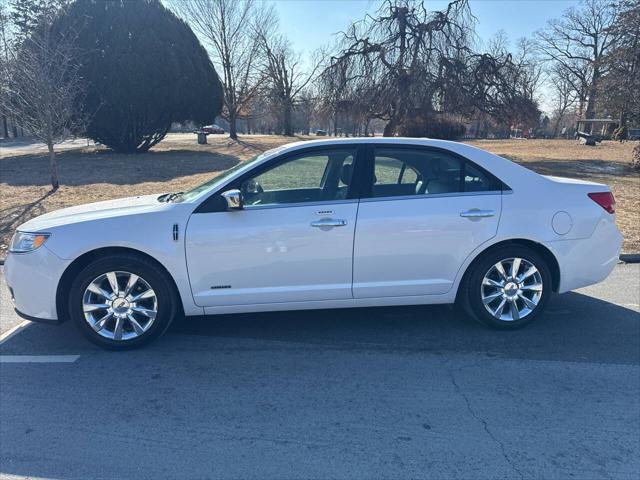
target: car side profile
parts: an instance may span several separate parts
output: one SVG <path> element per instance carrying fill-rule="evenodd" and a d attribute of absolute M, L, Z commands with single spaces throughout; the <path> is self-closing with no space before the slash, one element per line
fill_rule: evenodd
<path fill-rule="evenodd" d="M 618 261 L 622 238 L 615 224 L 614 199 L 607 185 L 539 175 L 518 164 L 466 144 L 426 139 L 380 138 L 302 141 L 268 151 L 189 191 L 121 199 L 62 209 L 33 219 L 17 228 L 4 268 L 17 313 L 28 319 L 56 323 L 70 318 L 88 339 L 106 348 L 122 349 L 140 346 L 160 336 L 176 316 L 268 311 L 427 304 L 459 304 L 467 313 L 489 326 L 504 329 L 519 328 L 540 316 L 553 292 L 562 293 L 604 280 Z"/>

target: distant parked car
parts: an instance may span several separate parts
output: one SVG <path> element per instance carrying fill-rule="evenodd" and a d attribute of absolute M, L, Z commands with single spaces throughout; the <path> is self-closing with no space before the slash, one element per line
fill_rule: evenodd
<path fill-rule="evenodd" d="M 328 133 L 324 130 L 316 130 L 316 136 L 326 136 L 327 134 Z"/>
<path fill-rule="evenodd" d="M 223 128 L 219 126 L 214 124 L 215 125 L 202 126 L 201 131 L 206 133 L 213 134 L 224 134 L 225 132 Z"/>
<path fill-rule="evenodd" d="M 628 131 L 627 139 L 630 140 L 640 140 L 640 128 L 629 128 Z"/>

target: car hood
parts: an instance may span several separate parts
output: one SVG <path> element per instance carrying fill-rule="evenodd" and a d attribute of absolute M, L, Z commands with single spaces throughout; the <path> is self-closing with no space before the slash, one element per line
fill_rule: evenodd
<path fill-rule="evenodd" d="M 68 224 L 90 221 L 104 218 L 145 213 L 159 211 L 169 208 L 175 204 L 159 202 L 157 194 L 104 201 L 64 208 L 34 218 L 21 225 L 17 230 L 33 232 L 44 231 L 50 228 Z"/>

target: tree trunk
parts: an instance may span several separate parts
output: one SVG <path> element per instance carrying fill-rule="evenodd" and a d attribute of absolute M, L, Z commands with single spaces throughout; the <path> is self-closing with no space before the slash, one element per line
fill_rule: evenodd
<path fill-rule="evenodd" d="M 393 118 L 385 125 L 383 133 L 384 138 L 385 137 L 390 137 L 394 135 L 395 133 L 397 121 Z"/>
<path fill-rule="evenodd" d="M 625 103 L 621 109 L 619 119 L 619 127 L 626 127 L 627 123 L 626 106 L 626 101 Z"/>
<path fill-rule="evenodd" d="M 3 135 L 4 138 L 7 139 L 9 138 L 8 127 L 7 119 L 6 115 L 2 115 L 2 119 Z"/>
<path fill-rule="evenodd" d="M 561 117 L 558 117 L 555 122 L 553 129 L 552 138 L 557 138 L 558 134 Z"/>
<path fill-rule="evenodd" d="M 234 140 L 237 140 L 237 130 L 236 123 L 237 119 L 235 111 L 230 111 L 229 114 L 229 137 Z"/>
<path fill-rule="evenodd" d="M 565 107 L 561 109 L 558 113 L 558 117 L 555 122 L 553 130 L 553 138 L 557 138 L 558 134 L 560 123 L 564 115 L 566 110 L 566 105 Z"/>
<path fill-rule="evenodd" d="M 592 81 L 588 91 L 588 95 L 586 111 L 585 116 L 586 119 L 591 119 L 595 118 L 596 99 L 600 75 L 598 70 L 594 70 Z"/>
<path fill-rule="evenodd" d="M 53 142 L 49 141 L 47 144 L 49 154 L 49 158 L 51 179 L 52 191 L 56 191 L 59 187 L 59 184 L 57 171 L 56 156 L 54 149 Z"/>
<path fill-rule="evenodd" d="M 289 101 L 285 101 L 283 107 L 283 112 L 284 136 L 293 136 L 292 119 L 292 106 Z"/>
<path fill-rule="evenodd" d="M 579 94 L 578 119 L 579 118 L 583 118 L 585 103 L 585 98 L 584 89 L 582 89 Z"/>

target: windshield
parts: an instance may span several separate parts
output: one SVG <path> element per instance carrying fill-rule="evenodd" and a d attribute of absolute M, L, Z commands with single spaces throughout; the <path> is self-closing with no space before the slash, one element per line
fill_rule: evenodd
<path fill-rule="evenodd" d="M 248 168 L 255 163 L 272 154 L 282 149 L 280 148 L 276 148 L 265 152 L 246 161 L 241 162 L 217 176 L 198 186 L 182 194 L 177 201 L 182 202 L 189 202 L 214 189 L 223 183 L 237 172 L 244 169 Z"/>

